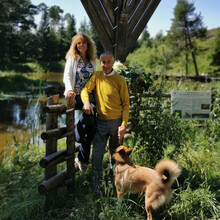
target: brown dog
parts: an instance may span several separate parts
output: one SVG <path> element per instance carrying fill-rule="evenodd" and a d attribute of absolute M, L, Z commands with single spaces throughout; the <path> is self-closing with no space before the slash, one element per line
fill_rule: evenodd
<path fill-rule="evenodd" d="M 117 197 L 119 198 L 124 194 L 122 193 L 130 192 L 132 193 L 145 192 L 145 208 L 148 216 L 148 220 L 152 220 L 152 209 L 157 209 L 159 206 L 168 204 L 171 198 L 172 193 L 171 190 L 171 186 L 176 178 L 179 176 L 181 171 L 176 163 L 171 160 L 163 160 L 159 162 L 156 166 L 154 170 L 146 167 L 137 166 L 130 163 L 129 158 L 132 148 L 127 148 L 124 146 L 119 146 L 113 156 L 116 161 L 115 168 L 115 184 L 117 192 Z"/>

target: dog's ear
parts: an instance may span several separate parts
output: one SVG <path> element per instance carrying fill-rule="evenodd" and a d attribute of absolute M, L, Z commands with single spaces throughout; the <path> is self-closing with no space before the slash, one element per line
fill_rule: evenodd
<path fill-rule="evenodd" d="M 132 148 L 128 148 L 127 150 L 127 154 L 130 155 L 133 149 Z"/>

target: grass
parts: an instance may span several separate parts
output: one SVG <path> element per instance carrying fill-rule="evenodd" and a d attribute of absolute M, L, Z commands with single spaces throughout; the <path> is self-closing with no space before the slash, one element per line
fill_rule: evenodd
<path fill-rule="evenodd" d="M 0 157 L 0 219 L 5 220 L 11 219 L 15 220 L 27 219 L 80 220 L 106 219 L 139 220 L 146 219 L 146 213 L 144 209 L 144 198 L 137 195 L 125 195 L 123 199 L 117 200 L 116 194 L 115 190 L 105 185 L 105 194 L 98 198 L 93 196 L 91 185 L 91 164 L 85 173 L 76 173 L 75 191 L 72 195 L 68 195 L 65 187 L 58 188 L 56 192 L 52 192 L 46 195 L 40 195 L 37 190 L 44 177 L 44 170 L 39 166 L 39 162 L 45 153 L 45 147 L 28 144 L 22 145 L 15 140 L 14 144 L 6 148 L 7 153 L 2 153 Z M 220 112 L 220 82 L 200 83 L 184 80 L 177 81 L 171 80 L 165 82 L 165 92 L 171 92 L 172 90 L 193 91 L 209 91 L 213 87 L 216 92 L 211 118 L 206 123 L 194 121 L 179 121 L 176 127 L 172 127 L 172 123 L 166 123 L 165 116 L 160 118 L 164 130 L 172 129 L 175 135 L 180 134 L 184 134 L 184 138 L 178 146 L 169 142 L 165 136 L 166 146 L 162 150 L 161 154 L 165 158 L 171 158 L 176 160 L 183 172 L 173 186 L 174 194 L 170 204 L 166 211 L 160 209 L 153 212 L 154 219 L 160 220 L 167 216 L 170 219 L 186 220 L 197 219 L 220 219 L 220 196 L 219 192 L 220 176 L 220 120 L 219 116 Z M 11 72 L 6 74 L 1 72 L 0 81 L 0 87 L 1 93 L 13 93 L 19 91 L 28 90 L 44 83 L 38 80 L 30 79 L 21 74 Z M 149 155 L 153 155 L 148 151 L 145 151 L 143 147 L 139 143 L 135 143 L 132 158 L 137 164 L 152 167 L 155 165 L 149 162 Z M 107 179 L 108 172 L 107 157 L 105 154 L 104 163 L 104 179 Z M 58 149 L 63 149 L 66 144 L 64 139 L 58 142 Z M 63 170 L 66 165 L 62 164 L 57 167 L 59 171 Z M 159 86 L 164 83 L 162 79 L 157 82 Z M 152 118 L 147 115 L 142 115 L 144 119 Z M 202 123 L 203 127 L 197 127 L 197 123 Z M 148 137 L 153 139 L 154 135 L 152 128 L 152 134 Z M 45 65 L 44 70 L 51 69 Z M 160 128 L 156 131 L 164 132 Z M 138 149 L 141 156 L 137 156 Z M 127 141 L 126 145 L 131 144 Z"/>
<path fill-rule="evenodd" d="M 0 76 L 0 93 L 3 94 L 13 94 L 20 91 L 26 91 L 33 92 L 37 87 L 38 89 L 41 87 L 46 86 L 46 82 L 42 82 L 41 80 L 32 80 L 22 75 L 10 75 L 8 76 Z"/>
<path fill-rule="evenodd" d="M 1 62 L 0 67 L 1 72 L 21 73 L 34 73 L 45 72 L 43 73 L 50 72 L 63 72 L 65 63 L 65 61 L 61 60 L 63 61 L 54 61 L 46 62 L 40 61 L 42 62 L 21 63 L 5 62 Z"/>
<path fill-rule="evenodd" d="M 139 220 L 146 219 L 146 213 L 144 209 L 144 198 L 136 195 L 125 195 L 123 199 L 117 200 L 115 189 L 110 188 L 106 185 L 105 190 L 105 194 L 99 198 L 93 196 L 91 186 L 91 164 L 85 173 L 76 173 L 75 191 L 72 195 L 68 195 L 65 187 L 58 188 L 56 193 L 54 192 L 47 195 L 40 195 L 37 190 L 39 185 L 43 180 L 44 174 L 44 170 L 39 166 L 39 162 L 45 153 L 45 146 L 39 146 L 28 144 L 21 146 L 16 140 L 13 145 L 8 147 L 9 153 L 1 155 L 0 162 L 0 219 L 4 220 L 11 219 L 15 220 L 28 219 L 80 220 L 106 219 Z M 212 116 L 202 127 L 197 127 L 198 122 L 192 121 L 180 121 L 181 128 L 184 133 L 185 138 L 177 150 L 175 145 L 169 144 L 164 149 L 164 158 L 174 158 L 182 169 L 182 173 L 178 180 L 173 186 L 174 194 L 170 204 L 165 212 L 162 208 L 153 212 L 154 219 L 162 220 L 165 215 L 171 219 L 185 220 L 216 219 L 220 219 L 220 196 L 219 192 L 220 176 L 220 166 L 219 162 L 220 148 L 220 128 L 219 107 L 220 97 L 219 95 L 220 83 L 204 83 L 177 82 L 171 81 L 166 83 L 168 92 L 171 88 L 183 90 L 184 88 L 190 90 L 210 90 L 211 87 L 215 87 L 217 93 L 213 107 Z M 132 158 L 135 163 L 142 165 L 146 163 L 142 158 L 135 157 L 135 152 L 140 146 L 136 145 L 132 154 Z M 107 179 L 107 157 L 105 154 L 104 163 L 104 179 Z M 63 149 L 65 145 L 65 140 L 58 140 L 58 149 Z M 142 151 L 146 159 L 148 156 L 148 152 Z M 63 169 L 65 165 L 63 164 L 58 166 L 59 170 Z M 154 167 L 149 162 L 148 167 Z"/>

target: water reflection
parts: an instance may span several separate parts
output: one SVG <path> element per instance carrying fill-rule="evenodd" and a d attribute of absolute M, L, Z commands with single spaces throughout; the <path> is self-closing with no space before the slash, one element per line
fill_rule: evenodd
<path fill-rule="evenodd" d="M 0 100 L 0 153 L 4 148 L 5 146 L 9 146 L 13 145 L 16 141 L 21 144 L 25 144 L 29 142 L 36 144 L 43 144 L 43 143 L 40 137 L 41 132 L 45 130 L 46 115 L 41 111 L 46 104 L 46 98 L 42 99 L 36 98 L 35 99 L 29 98 L 14 98 L 12 99 L 8 99 Z M 65 122 L 66 118 L 64 113 L 64 115 L 58 117 L 58 126 L 61 127 L 65 126 Z M 76 110 L 75 114 L 76 122 L 80 116 L 80 112 Z M 65 102 L 65 99 L 60 99 L 59 103 Z"/>

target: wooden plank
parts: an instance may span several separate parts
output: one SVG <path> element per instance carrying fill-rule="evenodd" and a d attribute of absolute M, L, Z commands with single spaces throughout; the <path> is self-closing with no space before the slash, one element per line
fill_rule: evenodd
<path fill-rule="evenodd" d="M 56 114 L 54 113 L 47 113 L 46 116 L 46 131 L 57 128 L 58 124 L 58 118 Z M 48 139 L 46 142 L 46 152 L 45 156 L 47 156 L 55 152 L 57 152 L 57 139 L 55 137 Z M 56 175 L 57 171 L 56 164 L 45 169 L 45 180 L 46 180 Z M 47 101 L 47 105 L 54 105 L 58 104 L 59 99 L 59 95 L 56 95 L 49 97 Z"/>
<path fill-rule="evenodd" d="M 115 8 L 115 1 L 113 0 L 102 0 L 103 5 L 108 14 L 110 20 L 113 25 L 115 22 L 114 10 Z"/>
<path fill-rule="evenodd" d="M 154 12 L 161 0 L 151 0 L 149 7 L 147 8 L 142 16 L 140 21 L 137 24 L 132 31 L 128 36 L 128 45 L 127 52 L 126 56 L 133 48 L 133 46 L 136 41 L 140 35 L 146 25 Z"/>
<path fill-rule="evenodd" d="M 38 192 L 41 194 L 45 194 L 50 191 L 57 188 L 60 185 L 66 180 L 66 176 L 67 176 L 66 170 L 63 170 L 63 171 L 56 175 L 52 177 L 40 184 L 38 188 Z"/>
<path fill-rule="evenodd" d="M 129 26 L 128 31 L 128 35 L 130 35 L 130 34 L 134 29 L 136 25 L 140 22 L 140 20 L 144 22 L 145 22 L 144 19 L 141 19 L 145 13 L 148 13 L 148 10 L 149 6 L 153 0 L 144 0 L 146 1 L 141 1 L 140 4 L 136 5 L 136 8 L 134 8 L 132 14 L 131 13 L 128 21 Z"/>
<path fill-rule="evenodd" d="M 116 59 L 121 60 L 119 61 L 123 62 L 127 59 L 126 58 L 125 54 L 127 54 L 127 35 L 126 37 L 127 29 L 127 22 L 123 23 L 119 23 L 118 26 L 119 33 L 117 37 L 115 52 L 115 55 Z"/>
<path fill-rule="evenodd" d="M 48 113 L 55 113 L 60 114 L 65 113 L 65 112 L 67 108 L 65 104 L 59 104 L 57 105 L 48 105 L 43 108 L 43 112 Z"/>
<path fill-rule="evenodd" d="M 41 139 L 45 141 L 45 140 L 49 140 L 48 139 L 53 137 L 57 139 L 58 139 L 62 138 L 65 133 L 67 132 L 67 128 L 65 127 L 61 127 L 63 128 L 57 128 L 53 129 L 43 132 L 42 131 L 41 138 Z"/>
<path fill-rule="evenodd" d="M 113 30 L 112 26 L 111 26 L 106 17 L 106 15 L 103 10 L 101 6 L 99 1 L 95 1 L 81 0 L 82 3 L 91 21 L 99 36 L 101 42 L 104 48 L 109 51 L 112 52 L 112 48 Z"/>
<path fill-rule="evenodd" d="M 123 12 L 122 14 L 123 8 L 123 4 L 125 4 L 125 1 L 120 1 L 118 0 L 116 5 L 115 16 L 115 30 L 114 43 L 113 47 L 115 59 L 117 59 L 121 61 L 122 62 L 124 62 L 126 57 L 125 56 L 125 55 L 127 51 L 127 28 L 128 14 L 127 14 Z"/>
<path fill-rule="evenodd" d="M 52 154 L 48 155 L 48 156 L 41 159 L 40 161 L 40 165 L 42 168 L 46 168 L 47 166 L 52 164 L 56 164 L 60 163 L 64 161 L 66 156 L 66 149 L 62 149 L 64 150 L 61 150 Z"/>
<path fill-rule="evenodd" d="M 73 193 L 74 191 L 75 177 L 75 173 L 74 158 L 70 159 L 68 159 L 66 163 L 67 165 L 67 190 L 69 193 Z M 66 120 L 67 132 L 73 132 L 75 127 L 74 108 L 74 104 L 73 102 L 69 102 L 67 103 Z M 66 153 L 66 157 L 69 158 L 75 153 L 75 136 L 74 132 L 73 133 L 73 135 L 68 136 L 66 140 L 66 146 L 67 144 Z"/>
<path fill-rule="evenodd" d="M 125 8 L 125 12 L 129 14 L 129 17 L 131 17 L 134 12 L 134 8 L 135 10 L 138 6 L 143 0 L 137 0 L 133 1 L 135 0 L 130 0 L 129 2 L 128 0 Z"/>

